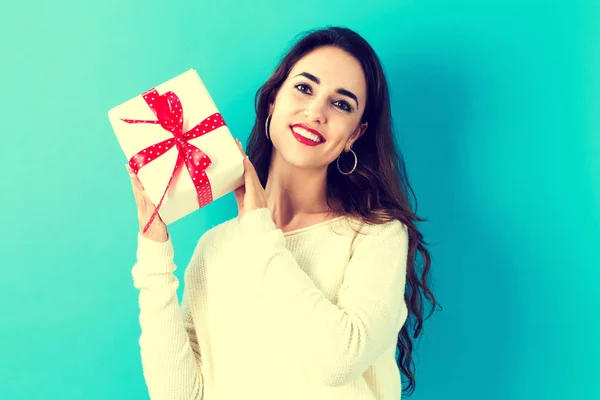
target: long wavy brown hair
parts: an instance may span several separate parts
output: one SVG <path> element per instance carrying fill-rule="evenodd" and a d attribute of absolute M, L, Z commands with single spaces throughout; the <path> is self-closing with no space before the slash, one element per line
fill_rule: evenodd
<path fill-rule="evenodd" d="M 410 395 L 415 390 L 415 367 L 413 359 L 413 339 L 417 339 L 422 332 L 424 319 L 428 318 L 438 305 L 428 284 L 431 260 L 423 237 L 416 224 L 427 220 L 416 215 L 416 197 L 409 183 L 403 157 L 394 140 L 392 119 L 387 80 L 380 61 L 372 47 L 356 32 L 344 27 L 330 27 L 305 33 L 284 57 L 269 79 L 257 92 L 255 100 L 256 120 L 248 142 L 247 153 L 256 170 L 262 185 L 266 187 L 273 144 L 265 136 L 265 123 L 271 103 L 296 62 L 311 51 L 323 46 L 335 46 L 344 50 L 360 62 L 366 78 L 367 88 L 367 101 L 361 122 L 368 122 L 368 128 L 353 147 L 359 161 L 354 172 L 346 177 L 338 172 L 336 162 L 329 165 L 327 175 L 327 201 L 334 213 L 357 217 L 369 224 L 376 224 L 399 220 L 407 226 L 409 238 L 406 284 L 404 296 L 408 310 L 408 318 L 398 335 L 397 348 L 397 363 L 403 377 L 403 391 Z M 425 303 L 427 299 L 432 307 L 429 314 L 425 316 Z M 353 162 L 347 166 L 340 162 L 341 169 L 348 172 L 352 167 Z M 409 192 L 414 200 L 415 212 L 411 207 Z M 420 269 L 416 263 L 420 253 L 422 261 Z"/>

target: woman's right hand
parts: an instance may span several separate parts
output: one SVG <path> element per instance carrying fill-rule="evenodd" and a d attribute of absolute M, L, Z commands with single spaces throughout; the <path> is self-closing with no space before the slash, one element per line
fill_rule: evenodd
<path fill-rule="evenodd" d="M 129 173 L 132 184 L 133 191 L 138 210 L 138 217 L 140 228 L 140 232 L 143 232 L 144 227 L 150 219 L 155 210 L 155 206 L 149 198 L 139 179 L 127 163 L 126 167 Z M 142 234 L 145 237 L 156 242 L 165 243 L 168 239 L 168 234 L 167 227 L 158 214 L 157 214 L 152 223 L 146 232 Z"/>

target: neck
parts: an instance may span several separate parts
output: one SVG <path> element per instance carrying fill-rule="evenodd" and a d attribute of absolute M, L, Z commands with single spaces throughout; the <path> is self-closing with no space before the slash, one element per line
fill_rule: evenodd
<path fill-rule="evenodd" d="M 327 168 L 311 169 L 305 169 L 294 166 L 281 159 L 274 149 L 270 163 L 269 172 L 266 188 L 267 202 L 276 226 L 282 227 L 294 224 L 299 220 L 325 217 L 332 211 L 326 202 Z"/>

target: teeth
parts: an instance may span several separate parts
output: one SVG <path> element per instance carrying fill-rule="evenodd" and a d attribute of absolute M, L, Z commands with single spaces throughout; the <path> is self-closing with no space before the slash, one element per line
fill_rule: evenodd
<path fill-rule="evenodd" d="M 316 142 L 321 142 L 321 140 L 317 135 L 313 134 L 302 128 L 298 127 L 294 127 L 293 130 L 298 134 L 304 137 L 312 140 Z"/>

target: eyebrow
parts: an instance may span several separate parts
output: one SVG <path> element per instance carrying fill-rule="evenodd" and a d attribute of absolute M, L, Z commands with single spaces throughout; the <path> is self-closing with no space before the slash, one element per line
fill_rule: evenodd
<path fill-rule="evenodd" d="M 352 99 L 356 102 L 358 108 L 359 104 L 359 103 L 356 95 L 350 91 L 346 89 L 342 88 L 339 88 L 335 91 L 340 94 L 348 97 Z M 293 77 L 303 76 L 317 84 L 320 84 L 320 79 L 315 76 L 314 75 L 307 72 L 303 72 Z"/>

